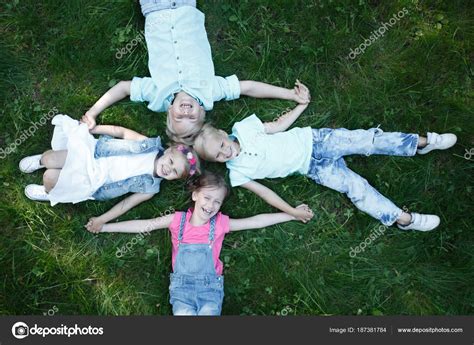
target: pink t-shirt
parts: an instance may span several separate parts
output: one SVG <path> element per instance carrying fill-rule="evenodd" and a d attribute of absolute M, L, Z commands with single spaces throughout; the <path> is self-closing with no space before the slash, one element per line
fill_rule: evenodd
<path fill-rule="evenodd" d="M 223 264 L 219 257 L 225 235 L 230 231 L 230 226 L 229 217 L 219 212 L 216 216 L 215 232 L 213 246 L 212 250 L 216 273 L 222 276 L 223 268 Z M 210 222 L 201 226 L 194 226 L 189 223 L 193 211 L 189 209 L 186 214 L 186 220 L 183 233 L 182 243 L 189 244 L 208 243 L 210 227 Z M 178 252 L 178 242 L 179 228 L 181 220 L 182 212 L 176 212 L 169 228 L 172 240 L 172 258 L 173 272 L 174 270 L 175 259 Z"/>

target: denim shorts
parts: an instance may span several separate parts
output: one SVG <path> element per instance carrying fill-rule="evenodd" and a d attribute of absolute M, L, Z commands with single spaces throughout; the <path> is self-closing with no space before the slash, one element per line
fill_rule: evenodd
<path fill-rule="evenodd" d="M 170 303 L 173 309 L 173 315 L 220 315 L 221 311 L 224 294 L 224 277 L 221 275 L 204 275 L 196 276 L 170 273 L 170 284 L 169 288 L 170 294 Z"/>

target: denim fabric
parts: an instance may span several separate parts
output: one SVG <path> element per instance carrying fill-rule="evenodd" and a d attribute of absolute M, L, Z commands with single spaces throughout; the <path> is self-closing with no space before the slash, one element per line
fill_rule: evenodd
<path fill-rule="evenodd" d="M 346 194 L 358 209 L 367 213 L 385 225 L 392 225 L 403 211 L 376 190 L 363 178 L 348 168 L 343 158 L 344 156 L 356 154 L 369 156 L 373 154 L 403 156 L 412 156 L 416 154 L 419 136 L 415 134 L 407 134 L 395 132 L 385 134 L 380 128 L 374 128 L 367 130 L 354 130 L 321 128 L 323 129 L 313 129 L 313 150 L 309 170 L 307 175 L 317 183 Z"/>
<path fill-rule="evenodd" d="M 94 158 L 109 157 L 109 156 L 126 155 L 145 153 L 147 153 L 155 151 L 159 152 L 159 151 L 163 152 L 164 150 L 162 146 L 160 137 L 153 138 L 149 138 L 142 140 L 135 140 L 117 139 L 107 135 L 103 135 L 98 140 L 95 147 Z"/>
<path fill-rule="evenodd" d="M 140 0 L 141 9 L 144 16 L 151 12 L 158 11 L 166 9 L 173 9 L 178 8 L 182 6 L 189 6 L 196 7 L 196 0 Z"/>
<path fill-rule="evenodd" d="M 220 315 L 224 293 L 223 286 L 224 281 L 222 276 L 216 274 L 212 252 L 212 243 L 214 239 L 215 225 L 216 220 L 215 216 L 210 220 L 209 243 L 187 244 L 182 243 L 186 214 L 187 213 L 183 212 L 180 224 L 180 228 L 178 238 L 178 252 L 174 266 L 174 272 L 170 276 L 170 302 L 173 307 L 173 315 Z"/>
<path fill-rule="evenodd" d="M 113 156 L 141 154 L 156 151 L 158 155 L 162 154 L 164 150 L 162 146 L 160 137 L 146 139 L 138 141 L 133 140 L 117 139 L 107 135 L 100 137 L 95 146 L 94 159 Z M 107 200 L 121 196 L 130 192 L 135 193 L 140 193 L 155 194 L 159 192 L 162 179 L 148 174 L 136 176 L 123 180 L 105 184 L 98 189 L 92 196 L 96 200 Z"/>
<path fill-rule="evenodd" d="M 147 174 L 143 174 L 119 181 L 105 184 L 98 189 L 92 196 L 96 200 L 102 201 L 112 199 L 124 195 L 128 193 L 138 193 L 155 194 L 160 191 L 160 184 L 163 178 L 158 178 Z"/>
<path fill-rule="evenodd" d="M 170 302 L 172 305 L 173 315 L 183 315 L 216 316 L 221 314 L 222 305 L 224 294 L 224 276 L 219 276 L 205 275 L 201 276 L 193 275 L 189 276 L 181 274 L 172 273 L 170 276 Z"/>

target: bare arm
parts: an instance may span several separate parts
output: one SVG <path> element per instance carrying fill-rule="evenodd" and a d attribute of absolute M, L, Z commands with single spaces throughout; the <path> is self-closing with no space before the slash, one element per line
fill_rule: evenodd
<path fill-rule="evenodd" d="M 174 216 L 174 212 L 172 214 L 164 216 L 151 219 L 143 220 L 136 220 L 105 224 L 102 228 L 101 232 L 111 232 L 132 233 L 136 233 L 149 232 L 154 230 L 168 228 L 172 221 Z"/>
<path fill-rule="evenodd" d="M 306 99 L 297 94 L 297 90 L 299 82 L 298 80 L 295 84 L 296 85 L 294 89 L 288 89 L 276 86 L 261 82 L 248 80 L 240 81 L 241 96 L 242 95 L 258 98 L 274 98 L 286 100 L 291 100 L 301 104 L 305 104 L 309 102 L 309 99 Z"/>
<path fill-rule="evenodd" d="M 299 104 L 292 110 L 282 115 L 273 121 L 271 122 L 266 122 L 263 124 L 265 128 L 265 133 L 270 134 L 286 131 L 299 117 L 307 107 L 307 104 Z"/>
<path fill-rule="evenodd" d="M 297 81 L 295 91 L 298 96 L 303 99 L 307 99 L 308 103 L 299 104 L 292 110 L 280 116 L 272 122 L 268 122 L 264 123 L 265 131 L 268 135 L 269 134 L 280 132 L 287 130 L 299 117 L 307 107 L 311 98 L 309 90 L 305 85 Z"/>
<path fill-rule="evenodd" d="M 283 212 L 279 213 L 273 213 L 261 214 L 246 218 L 238 219 L 230 219 L 230 231 L 234 231 L 254 229 L 258 229 L 284 222 L 295 220 L 295 217 Z"/>
<path fill-rule="evenodd" d="M 241 186 L 255 193 L 269 204 L 274 207 L 288 214 L 305 223 L 310 220 L 313 216 L 313 212 L 309 209 L 307 205 L 301 205 L 296 208 L 294 208 L 291 206 L 269 188 L 259 183 L 254 181 L 249 181 Z"/>
<path fill-rule="evenodd" d="M 147 137 L 135 131 L 120 126 L 110 125 L 98 125 L 91 129 L 89 133 L 96 134 L 103 134 L 112 136 L 118 138 L 126 139 L 131 140 L 143 140 L 147 138 Z"/>
<path fill-rule="evenodd" d="M 81 119 L 81 121 L 87 124 L 90 129 L 94 128 L 96 124 L 96 119 L 99 114 L 105 109 L 111 105 L 126 97 L 130 96 L 131 81 L 121 81 L 107 91 L 85 114 Z"/>
<path fill-rule="evenodd" d="M 105 224 L 129 211 L 129 210 L 143 202 L 152 198 L 154 194 L 139 193 L 135 193 L 127 197 L 111 208 L 110 210 L 99 216 L 90 218 L 88 222 L 85 226 L 90 232 L 99 232 Z"/>

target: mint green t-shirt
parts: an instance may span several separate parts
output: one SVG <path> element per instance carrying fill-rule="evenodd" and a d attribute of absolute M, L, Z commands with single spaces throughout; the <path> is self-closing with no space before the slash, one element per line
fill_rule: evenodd
<path fill-rule="evenodd" d="M 232 131 L 232 135 L 238 139 L 240 146 L 240 154 L 234 159 L 225 163 L 230 172 L 230 179 L 232 187 L 239 186 L 253 180 L 267 178 L 273 178 L 284 177 L 296 173 L 305 174 L 308 172 L 312 150 L 312 131 L 310 127 L 296 128 L 287 131 L 270 134 L 265 134 L 265 129 L 263 124 L 257 116 L 254 114 L 241 121 L 234 124 Z"/>

